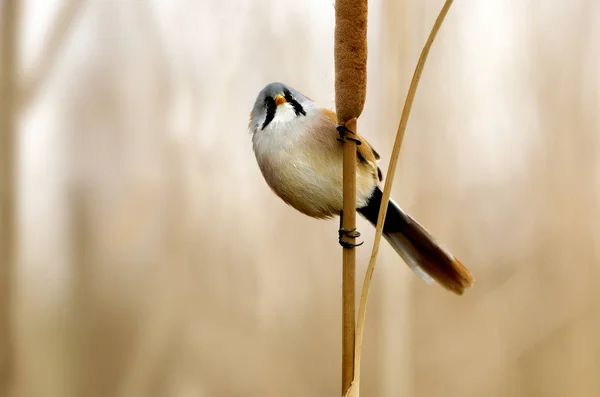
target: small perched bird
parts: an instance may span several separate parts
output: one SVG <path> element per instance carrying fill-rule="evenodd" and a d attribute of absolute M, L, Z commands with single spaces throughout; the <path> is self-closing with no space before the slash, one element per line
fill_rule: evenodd
<path fill-rule="evenodd" d="M 343 207 L 343 144 L 345 132 L 357 141 L 357 167 L 356 176 L 357 198 L 357 212 L 376 226 L 383 191 L 378 187 L 383 175 L 377 164 L 379 155 L 362 136 L 338 128 L 336 114 L 331 110 L 319 107 L 309 98 L 292 88 L 281 83 L 270 83 L 260 91 L 250 115 L 249 128 L 252 135 L 253 148 L 260 170 L 270 188 L 285 202 L 302 213 L 314 218 L 325 219 L 341 215 Z M 428 283 L 435 281 L 449 290 L 461 295 L 472 283 L 472 277 L 468 270 L 423 227 L 403 211 L 394 201 L 390 199 L 383 230 L 384 237 L 415 273 Z"/>

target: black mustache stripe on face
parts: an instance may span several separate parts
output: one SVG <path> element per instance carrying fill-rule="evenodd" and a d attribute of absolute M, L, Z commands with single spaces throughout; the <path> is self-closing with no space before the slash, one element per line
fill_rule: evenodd
<path fill-rule="evenodd" d="M 260 130 L 264 130 L 266 127 L 274 118 L 277 106 L 275 100 L 270 96 L 265 97 L 265 106 L 267 113 L 265 120 Z M 284 89 L 284 96 L 287 102 L 291 104 L 297 117 L 301 115 L 306 116 L 306 112 L 302 106 L 298 101 L 294 99 L 290 91 Z"/>
<path fill-rule="evenodd" d="M 261 130 L 264 130 L 269 123 L 274 119 L 276 109 L 276 105 L 275 100 L 271 97 L 269 96 L 265 98 L 265 106 L 267 110 L 267 114 L 264 122 L 262 126 Z"/>
<path fill-rule="evenodd" d="M 297 116 L 301 114 L 305 116 L 306 116 L 306 113 L 302 106 L 296 101 L 288 90 L 284 90 L 284 96 L 287 102 L 291 103 Z"/>

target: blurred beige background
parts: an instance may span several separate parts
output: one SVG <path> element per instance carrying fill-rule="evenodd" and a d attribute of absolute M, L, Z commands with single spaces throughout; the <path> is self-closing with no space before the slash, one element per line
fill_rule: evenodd
<path fill-rule="evenodd" d="M 246 125 L 257 92 L 270 81 L 284 81 L 325 106 L 333 107 L 333 1 L 1 0 L 1 34 L 0 203 L 0 396 L 26 397 L 99 396 L 339 396 L 341 251 L 337 243 L 337 220 L 316 222 L 290 209 L 270 192 L 256 165 Z M 594 0 L 500 1 L 456 1 L 431 52 L 409 125 L 394 190 L 396 200 L 454 252 L 473 272 L 477 283 L 462 298 L 420 282 L 384 242 L 368 313 L 363 370 L 363 394 L 373 396 L 595 397 L 600 395 L 600 232 L 600 94 L 600 3 Z M 368 98 L 358 127 L 382 155 L 384 173 L 413 67 L 443 0 L 375 0 L 370 2 Z M 359 225 L 367 244 L 358 251 L 359 279 L 365 270 L 374 231 L 361 218 Z"/>

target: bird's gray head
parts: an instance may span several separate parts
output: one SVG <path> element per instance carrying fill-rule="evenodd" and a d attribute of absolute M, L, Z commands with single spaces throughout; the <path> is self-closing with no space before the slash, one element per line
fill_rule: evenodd
<path fill-rule="evenodd" d="M 251 113 L 249 127 L 252 133 L 263 130 L 273 122 L 278 123 L 292 120 L 298 117 L 302 117 L 306 116 L 308 111 L 314 106 L 311 100 L 291 87 L 279 82 L 273 82 L 264 87 L 258 95 Z"/>

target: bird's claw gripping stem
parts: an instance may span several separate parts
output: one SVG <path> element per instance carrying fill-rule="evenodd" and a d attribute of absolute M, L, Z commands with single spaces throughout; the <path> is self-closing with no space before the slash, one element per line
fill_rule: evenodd
<path fill-rule="evenodd" d="M 359 139 L 347 136 L 350 135 L 356 135 L 356 133 L 350 130 L 346 127 L 342 125 L 337 127 L 338 135 L 339 133 L 339 138 L 337 138 L 337 140 L 344 143 L 348 140 L 352 140 L 352 141 L 356 142 L 356 145 L 361 145 L 362 143 Z"/>
<path fill-rule="evenodd" d="M 356 238 L 360 237 L 360 233 L 356 230 L 356 228 L 350 230 L 341 228 L 340 230 L 339 228 L 339 243 L 342 247 L 347 248 L 352 248 L 357 247 L 363 244 L 365 242 L 355 243 L 351 243 L 344 240 L 344 237 Z"/>
<path fill-rule="evenodd" d="M 338 231 L 339 237 L 339 243 L 342 247 L 347 248 L 352 248 L 357 247 L 363 244 L 365 242 L 356 243 L 358 244 L 347 242 L 349 241 L 344 240 L 344 237 L 357 238 L 361 236 L 360 232 L 358 232 L 356 227 L 352 229 L 347 229 L 343 228 L 343 212 L 340 212 L 340 227 Z"/>

